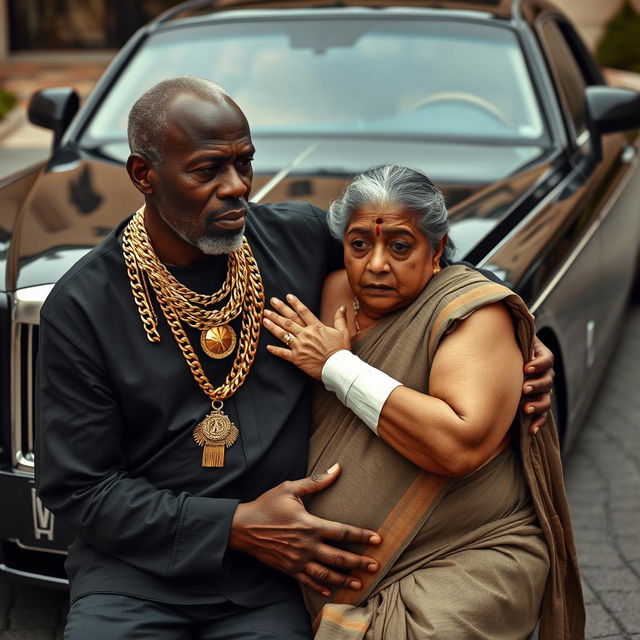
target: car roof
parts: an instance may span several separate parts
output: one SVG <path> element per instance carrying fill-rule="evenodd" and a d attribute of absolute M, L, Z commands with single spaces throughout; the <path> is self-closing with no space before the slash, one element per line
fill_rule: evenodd
<path fill-rule="evenodd" d="M 515 7 L 520 4 L 519 0 L 356 0 L 189 0 L 167 10 L 156 19 L 152 24 L 165 23 L 174 19 L 195 15 L 210 14 L 238 10 L 304 9 L 324 8 L 333 9 L 347 8 L 402 9 L 422 8 L 449 11 L 468 11 L 500 18 L 513 18 Z"/>

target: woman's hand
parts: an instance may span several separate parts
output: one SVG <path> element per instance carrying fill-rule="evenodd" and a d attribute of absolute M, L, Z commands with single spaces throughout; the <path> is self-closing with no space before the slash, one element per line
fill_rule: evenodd
<path fill-rule="evenodd" d="M 551 407 L 551 398 L 554 375 L 553 364 L 554 358 L 553 353 L 536 337 L 534 338 L 532 359 L 523 365 L 526 378 L 524 382 L 522 403 L 523 409 L 527 414 L 535 416 L 530 425 L 530 433 L 535 434 L 541 426 L 546 425 L 547 413 Z"/>
<path fill-rule="evenodd" d="M 301 301 L 290 293 L 287 297 L 288 305 L 276 298 L 271 298 L 270 302 L 274 310 L 265 310 L 263 323 L 266 329 L 286 344 L 288 348 L 266 345 L 269 352 L 294 364 L 308 375 L 316 379 L 321 379 L 322 369 L 327 359 L 335 352 L 345 349 L 350 350 L 350 335 L 347 326 L 344 306 L 338 309 L 334 317 L 334 327 L 325 326 Z"/>

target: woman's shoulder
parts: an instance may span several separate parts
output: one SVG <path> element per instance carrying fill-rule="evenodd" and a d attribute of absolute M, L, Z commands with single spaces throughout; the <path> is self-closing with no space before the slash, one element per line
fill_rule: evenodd
<path fill-rule="evenodd" d="M 344 306 L 349 307 L 353 298 L 353 294 L 349 285 L 346 268 L 331 272 L 326 278 L 323 287 L 321 307 L 321 319 L 326 324 L 332 324 L 334 315 L 339 306 Z"/>

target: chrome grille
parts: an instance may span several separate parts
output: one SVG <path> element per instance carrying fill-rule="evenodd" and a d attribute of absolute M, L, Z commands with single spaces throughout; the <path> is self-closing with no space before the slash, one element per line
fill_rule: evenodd
<path fill-rule="evenodd" d="M 19 290 L 15 293 L 13 303 L 12 326 L 11 412 L 12 424 L 12 450 L 14 465 L 21 470 L 33 470 L 34 464 L 34 392 L 35 360 L 38 346 L 39 324 L 39 314 L 43 303 L 53 285 L 46 285 Z"/>

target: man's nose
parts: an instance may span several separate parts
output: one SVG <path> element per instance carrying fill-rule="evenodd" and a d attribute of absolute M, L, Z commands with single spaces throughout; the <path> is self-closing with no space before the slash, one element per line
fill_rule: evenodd
<path fill-rule="evenodd" d="M 243 178 L 234 167 L 231 167 L 221 175 L 219 186 L 216 191 L 218 197 L 222 199 L 227 198 L 240 198 L 245 196 L 249 189 L 246 178 Z"/>

